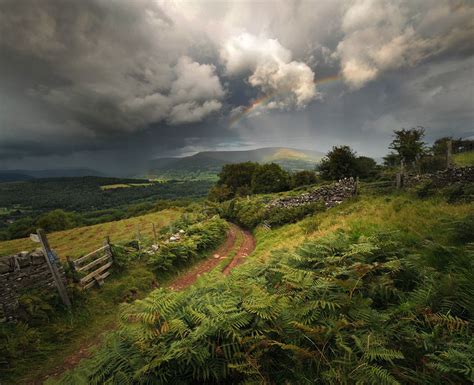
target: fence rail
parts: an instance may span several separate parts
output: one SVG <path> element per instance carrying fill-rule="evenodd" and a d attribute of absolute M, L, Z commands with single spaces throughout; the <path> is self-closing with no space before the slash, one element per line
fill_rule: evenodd
<path fill-rule="evenodd" d="M 104 281 L 110 274 L 110 269 L 113 264 L 113 254 L 109 238 L 107 237 L 104 242 L 105 245 L 75 260 L 68 258 L 68 262 L 75 276 L 86 273 L 86 275 L 76 279 L 84 291 L 96 285 L 101 286 L 103 285 Z"/>

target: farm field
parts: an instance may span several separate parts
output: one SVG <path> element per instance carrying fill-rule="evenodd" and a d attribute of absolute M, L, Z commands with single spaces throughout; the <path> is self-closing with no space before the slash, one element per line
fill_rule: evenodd
<path fill-rule="evenodd" d="M 154 223 L 157 230 L 166 224 L 175 219 L 180 215 L 180 211 L 176 209 L 165 210 L 127 219 L 71 229 L 48 234 L 48 238 L 51 246 L 56 252 L 61 260 L 65 261 L 67 256 L 74 258 L 78 257 L 101 246 L 105 237 L 110 236 L 112 242 L 119 242 L 132 240 L 137 238 L 137 230 L 139 227 L 141 236 L 149 237 L 153 237 L 153 231 L 152 224 Z M 24 250 L 30 250 L 39 246 L 28 238 L 19 239 L 0 242 L 0 256 L 12 254 Z"/>

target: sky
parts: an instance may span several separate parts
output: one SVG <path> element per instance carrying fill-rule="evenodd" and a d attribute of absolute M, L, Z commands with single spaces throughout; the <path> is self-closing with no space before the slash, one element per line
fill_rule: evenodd
<path fill-rule="evenodd" d="M 108 173 L 128 173 L 145 168 L 150 158 L 187 155 L 204 150 L 229 150 L 281 146 L 326 152 L 334 145 L 348 144 L 360 154 L 376 157 L 386 155 L 394 129 L 424 126 L 428 144 L 441 136 L 472 137 L 474 133 L 474 2 L 457 0 L 379 0 L 249 1 L 71 0 L 0 0 L 0 169 L 88 167 Z"/>

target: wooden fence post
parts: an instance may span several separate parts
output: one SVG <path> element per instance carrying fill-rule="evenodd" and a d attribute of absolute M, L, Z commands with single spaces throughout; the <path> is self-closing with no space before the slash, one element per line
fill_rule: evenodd
<path fill-rule="evenodd" d="M 157 236 L 155 224 L 153 223 L 152 224 L 153 232 L 154 240 L 155 245 L 157 241 Z"/>
<path fill-rule="evenodd" d="M 452 165 L 452 140 L 448 140 L 447 143 L 447 168 L 450 168 Z"/>
<path fill-rule="evenodd" d="M 43 250 L 47 263 L 49 267 L 59 294 L 63 302 L 67 307 L 71 307 L 71 303 L 69 298 L 65 287 L 58 270 L 56 258 L 49 245 L 46 235 L 42 229 L 37 229 L 37 234 Z"/>
<path fill-rule="evenodd" d="M 141 248 L 140 244 L 141 242 L 141 237 L 140 228 L 138 224 L 137 225 L 137 237 L 138 247 L 139 251 Z"/>
<path fill-rule="evenodd" d="M 110 237 L 107 235 L 104 240 L 104 246 L 107 246 L 107 249 L 105 249 L 105 252 L 113 261 L 114 257 L 114 253 L 112 251 L 112 245 L 110 243 Z"/>

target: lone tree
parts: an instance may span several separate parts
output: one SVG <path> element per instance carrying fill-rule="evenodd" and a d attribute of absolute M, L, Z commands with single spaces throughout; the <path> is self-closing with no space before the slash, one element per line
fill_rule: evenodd
<path fill-rule="evenodd" d="M 358 175 L 358 166 L 356 154 L 349 146 L 345 145 L 341 146 L 334 146 L 332 149 L 321 162 L 319 169 L 322 178 L 332 180 L 340 179 L 346 177 L 354 176 Z"/>
<path fill-rule="evenodd" d="M 419 127 L 408 129 L 394 130 L 394 138 L 389 147 L 390 149 L 395 151 L 399 161 L 404 160 L 404 163 L 414 165 L 426 152 L 425 144 L 423 141 L 425 130 L 423 127 L 419 126 Z"/>

